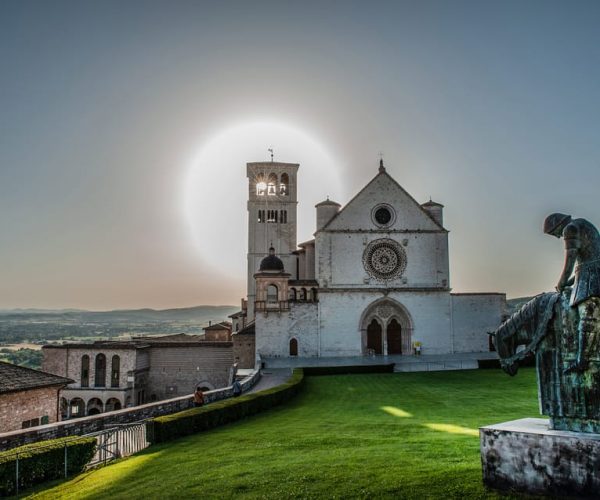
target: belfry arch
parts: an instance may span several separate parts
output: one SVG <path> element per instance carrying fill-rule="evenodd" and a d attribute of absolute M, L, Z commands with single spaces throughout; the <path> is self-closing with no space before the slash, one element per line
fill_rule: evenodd
<path fill-rule="evenodd" d="M 360 320 L 361 343 L 363 355 L 381 354 L 386 355 L 407 355 L 412 354 L 412 335 L 413 325 L 411 317 L 406 308 L 400 303 L 387 297 L 375 301 L 368 306 L 363 313 Z"/>

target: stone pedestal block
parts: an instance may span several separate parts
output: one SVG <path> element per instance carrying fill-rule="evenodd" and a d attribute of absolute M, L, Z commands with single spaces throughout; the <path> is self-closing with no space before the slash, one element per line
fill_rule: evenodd
<path fill-rule="evenodd" d="M 526 418 L 480 428 L 481 452 L 484 484 L 489 487 L 506 490 L 513 490 L 536 494 L 577 496 L 587 498 L 598 498 L 600 494 L 600 434 L 582 433 L 552 430 L 548 429 L 549 420 L 540 418 Z"/>

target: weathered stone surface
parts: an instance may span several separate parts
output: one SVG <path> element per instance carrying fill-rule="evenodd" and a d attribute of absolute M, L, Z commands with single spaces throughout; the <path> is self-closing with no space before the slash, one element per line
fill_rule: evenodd
<path fill-rule="evenodd" d="M 565 431 L 549 430 L 549 420 L 538 418 L 527 418 L 480 428 L 481 453 L 484 484 L 488 487 L 505 490 L 509 489 L 536 494 L 545 494 L 577 496 L 584 498 L 597 498 L 600 494 L 600 434 L 580 433 Z"/>

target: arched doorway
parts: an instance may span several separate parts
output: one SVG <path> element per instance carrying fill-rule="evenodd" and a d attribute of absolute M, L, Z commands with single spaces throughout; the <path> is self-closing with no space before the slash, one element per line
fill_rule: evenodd
<path fill-rule="evenodd" d="M 103 412 L 103 405 L 102 401 L 98 398 L 93 398 L 88 401 L 87 408 L 87 415 L 94 415 L 99 414 Z"/>
<path fill-rule="evenodd" d="M 401 326 L 395 318 L 394 318 L 388 323 L 386 332 L 387 336 L 387 353 L 391 355 L 394 354 L 402 354 L 402 330 Z"/>
<path fill-rule="evenodd" d="M 292 356 L 297 356 L 298 354 L 298 343 L 296 338 L 292 338 L 289 343 L 289 355 Z"/>
<path fill-rule="evenodd" d="M 105 407 L 105 411 L 108 412 L 112 411 L 119 410 L 122 408 L 121 402 L 116 398 L 111 398 L 107 400 Z"/>
<path fill-rule="evenodd" d="M 404 305 L 390 297 L 385 297 L 368 304 L 361 316 L 359 326 L 361 337 L 362 351 L 364 355 L 376 354 L 391 355 L 410 355 L 412 351 L 411 346 L 413 334 L 413 324 L 410 314 Z"/>
<path fill-rule="evenodd" d="M 367 350 L 376 354 L 383 354 L 382 327 L 376 319 L 373 319 L 369 324 L 367 328 Z"/>

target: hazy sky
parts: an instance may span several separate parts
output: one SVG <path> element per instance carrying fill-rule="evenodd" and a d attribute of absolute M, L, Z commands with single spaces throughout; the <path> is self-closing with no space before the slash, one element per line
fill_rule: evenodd
<path fill-rule="evenodd" d="M 383 151 L 388 171 L 421 203 L 431 198 L 445 205 L 445 225 L 450 231 L 451 283 L 455 291 L 504 291 L 514 297 L 552 289 L 562 269 L 563 243 L 540 233 L 544 215 L 556 210 L 587 218 L 600 226 L 600 3 L 593 1 L 458 1 L 332 2 L 70 1 L 1 1 L 0 10 L 0 307 L 79 307 L 97 309 L 124 307 L 177 307 L 201 304 L 236 304 L 245 292 L 246 215 L 243 194 L 246 184 L 244 161 L 267 160 L 266 148 L 273 146 L 280 161 L 302 162 L 299 182 L 306 199 L 300 201 L 301 241 L 309 238 L 314 216 L 313 202 L 329 195 L 344 205 L 377 171 L 378 152 Z M 273 131 L 274 145 L 250 129 L 241 150 L 228 129 L 264 121 L 292 130 L 286 140 Z M 197 214 L 195 225 L 206 229 L 199 235 L 190 230 L 189 195 L 192 176 L 197 197 L 211 205 Z M 221 137 L 223 154 L 208 160 L 201 153 Z M 324 171 L 323 179 L 307 174 L 315 163 Z M 253 155 L 230 164 L 233 153 Z"/>

